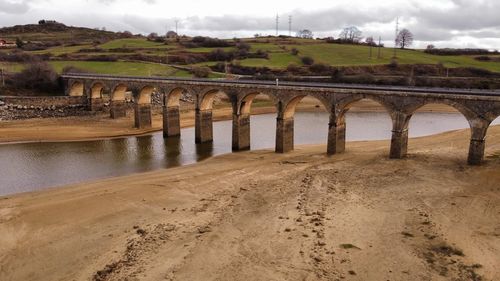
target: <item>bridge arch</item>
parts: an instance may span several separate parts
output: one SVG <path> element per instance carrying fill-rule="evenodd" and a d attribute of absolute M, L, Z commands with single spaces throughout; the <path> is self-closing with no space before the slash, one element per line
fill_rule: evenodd
<path fill-rule="evenodd" d="M 312 98 L 320 102 L 324 108 L 327 112 L 330 112 L 332 107 L 329 101 L 315 95 L 303 94 L 304 95 L 299 95 L 288 100 L 283 102 L 281 100 L 278 104 L 278 108 L 283 119 L 286 119 L 293 118 L 295 114 L 297 106 L 304 98 Z"/>
<path fill-rule="evenodd" d="M 423 107 L 435 104 L 445 105 L 455 109 L 456 110 L 464 116 L 469 123 L 478 117 L 478 114 L 471 109 L 461 103 L 446 99 L 432 99 L 430 100 L 425 100 L 424 102 L 408 107 L 406 111 L 408 112 L 410 116 Z"/>
<path fill-rule="evenodd" d="M 353 95 L 349 95 L 338 100 L 334 106 L 335 110 L 333 114 L 330 117 L 328 141 L 328 154 L 331 155 L 344 152 L 345 150 L 347 132 L 346 117 L 347 112 L 358 102 L 365 100 L 373 102 L 384 109 L 387 114 L 387 122 L 382 122 L 387 124 L 387 135 L 390 136 L 391 124 L 394 129 L 396 116 L 392 106 L 382 99 L 372 95 L 355 94 Z M 380 130 L 380 126 L 384 127 L 386 125 L 377 123 L 377 127 L 373 127 L 376 131 Z"/>
<path fill-rule="evenodd" d="M 220 88 L 206 88 L 199 92 L 197 96 L 195 115 L 195 143 L 208 143 L 213 141 L 213 117 L 212 110 L 215 98 L 218 95 L 223 95 L 228 98 L 231 103 L 231 107 L 234 114 L 234 105 L 233 100 L 229 94 Z"/>
<path fill-rule="evenodd" d="M 137 104 L 151 104 L 151 97 L 155 89 L 153 86 L 148 85 L 141 88 L 136 95 L 135 98 Z"/>
<path fill-rule="evenodd" d="M 314 99 L 320 103 L 326 111 L 331 113 L 331 106 L 329 102 L 318 96 L 314 95 L 300 94 L 288 100 L 278 102 L 278 115 L 276 127 L 276 142 L 275 151 L 279 153 L 285 153 L 290 151 L 294 149 L 295 136 L 294 131 L 294 117 L 296 110 L 297 106 L 304 98 L 309 97 Z M 325 127 L 325 131 L 328 132 L 328 122 L 326 122 Z M 328 138 L 328 145 L 330 145 L 330 138 Z"/>
<path fill-rule="evenodd" d="M 353 95 L 342 99 L 337 102 L 336 109 L 336 122 L 340 123 L 345 122 L 345 114 L 357 103 L 363 100 L 368 100 L 376 103 L 386 110 L 384 111 L 387 112 L 390 117 L 393 115 L 393 107 L 386 102 L 386 101 L 379 97 L 374 95 Z"/>
<path fill-rule="evenodd" d="M 74 81 L 71 85 L 69 89 L 69 96 L 76 97 L 85 95 L 84 94 L 84 83 L 80 81 Z"/>
<path fill-rule="evenodd" d="M 225 91 L 224 90 L 215 88 L 216 89 L 212 89 L 204 90 L 199 96 L 198 105 L 198 109 L 203 111 L 208 110 L 212 110 L 214 101 L 216 96 L 219 95 L 224 95 L 228 100 L 230 102 L 232 101 L 232 97 Z"/>
<path fill-rule="evenodd" d="M 91 85 L 90 90 L 90 98 L 93 99 L 102 98 L 105 87 L 105 85 L 101 82 L 95 82 Z"/>
<path fill-rule="evenodd" d="M 125 99 L 125 95 L 128 89 L 126 84 L 121 83 L 114 86 L 111 92 L 111 100 L 114 101 L 124 101 Z"/>
<path fill-rule="evenodd" d="M 164 104 L 167 107 L 179 107 L 180 105 L 180 100 L 182 96 L 183 93 L 187 92 L 187 89 L 180 87 L 176 87 L 176 88 L 169 90 L 165 93 Z"/>
<path fill-rule="evenodd" d="M 253 90 L 244 94 L 238 103 L 238 114 L 246 115 L 250 115 L 251 113 L 251 108 L 254 101 L 258 96 L 265 96 L 270 99 L 274 106 L 276 110 L 277 104 L 275 96 L 272 95 L 268 93 L 255 90 Z"/>

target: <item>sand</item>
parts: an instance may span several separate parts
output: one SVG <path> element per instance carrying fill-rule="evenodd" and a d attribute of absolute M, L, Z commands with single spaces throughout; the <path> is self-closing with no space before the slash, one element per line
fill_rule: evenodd
<path fill-rule="evenodd" d="M 269 150 L 238 153 L 220 156 L 193 165 L 68 186 L 61 188 L 0 198 L 0 280 L 500 280 L 500 127 L 492 127 L 488 134 L 487 163 L 479 168 L 465 165 L 469 135 L 467 130 L 410 140 L 409 158 L 402 160 L 388 160 L 389 141 L 347 143 L 347 153 L 331 157 L 325 155 L 325 146 L 303 146 L 288 154 L 276 154 Z"/>

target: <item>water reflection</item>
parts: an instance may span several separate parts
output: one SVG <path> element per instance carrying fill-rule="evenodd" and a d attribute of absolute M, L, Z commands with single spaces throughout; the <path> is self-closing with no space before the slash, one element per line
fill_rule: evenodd
<path fill-rule="evenodd" d="M 169 137 L 171 138 L 164 139 L 163 147 L 164 151 L 165 159 L 164 157 L 165 163 L 165 167 L 169 168 L 171 167 L 180 166 L 181 164 L 181 149 L 182 151 L 181 138 L 179 137 Z"/>
<path fill-rule="evenodd" d="M 211 143 L 206 143 L 196 144 L 196 159 L 197 161 L 201 161 L 213 156 L 214 152 L 214 143 L 210 142 Z"/>
<path fill-rule="evenodd" d="M 232 121 L 214 122 L 214 143 L 194 144 L 194 128 L 183 129 L 181 137 L 164 139 L 161 132 L 146 136 L 96 141 L 57 143 L 43 143 L 0 145 L 0 195 L 37 190 L 49 187 L 91 180 L 190 164 L 218 155 L 231 152 Z M 372 140 L 389 139 L 391 135 L 391 121 L 387 113 L 349 113 L 346 117 L 347 130 L 346 134 L 347 140 Z M 468 124 L 464 117 L 458 114 L 419 113 L 414 115 L 410 123 L 409 134 L 413 137 L 428 135 L 455 129 L 468 128 Z M 324 113 L 297 113 L 295 117 L 295 141 L 296 145 L 326 143 L 328 128 L 328 115 Z M 251 149 L 273 149 L 275 144 L 276 115 L 251 116 Z M 495 124 L 500 123 L 498 119 Z"/>

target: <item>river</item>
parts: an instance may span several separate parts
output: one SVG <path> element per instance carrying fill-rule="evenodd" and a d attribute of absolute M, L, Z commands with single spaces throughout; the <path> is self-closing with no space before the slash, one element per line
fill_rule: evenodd
<path fill-rule="evenodd" d="M 161 132 L 145 136 L 93 141 L 46 143 L 12 144 L 0 145 L 0 196 L 24 192 L 40 190 L 52 187 L 87 181 L 191 164 L 214 156 L 231 152 L 232 121 L 222 121 L 214 123 L 214 143 L 197 145 L 194 142 L 194 128 L 182 129 L 182 137 L 164 140 Z M 346 119 L 347 129 L 347 141 L 390 139 L 392 126 L 389 116 L 385 113 L 371 113 L 348 113 Z M 457 129 L 468 128 L 468 123 L 462 115 L 451 113 L 416 113 L 411 120 L 409 132 L 410 137 L 424 136 Z M 295 116 L 295 144 L 326 144 L 328 127 L 328 115 L 324 113 L 314 113 L 298 112 Z M 274 149 L 276 118 L 275 114 L 251 116 L 251 149 Z M 494 124 L 500 124 L 498 118 Z"/>

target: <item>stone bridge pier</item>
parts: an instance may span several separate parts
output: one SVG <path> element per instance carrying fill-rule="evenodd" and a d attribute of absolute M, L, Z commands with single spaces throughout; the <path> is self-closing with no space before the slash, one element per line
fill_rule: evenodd
<path fill-rule="evenodd" d="M 127 90 L 127 86 L 123 84 L 119 84 L 115 86 L 114 86 L 112 91 L 111 92 L 110 111 L 110 115 L 112 119 L 116 119 L 126 117 L 126 109 L 125 94 Z"/>
<path fill-rule="evenodd" d="M 212 109 L 204 109 L 196 108 L 195 113 L 195 143 L 205 143 L 213 141 L 213 120 Z"/>
<path fill-rule="evenodd" d="M 180 122 L 180 107 L 178 106 L 165 106 L 164 104 L 163 109 L 163 133 L 164 137 L 173 137 L 180 136 L 181 131 L 179 130 L 181 129 Z"/>
<path fill-rule="evenodd" d="M 469 121 L 471 128 L 471 137 L 468 156 L 468 164 L 473 165 L 478 165 L 482 163 L 484 159 L 485 148 L 486 140 L 486 136 L 487 130 L 491 122 L 486 120 L 474 119 Z"/>
<path fill-rule="evenodd" d="M 88 89 L 87 95 L 89 102 L 88 101 L 90 111 L 102 111 L 104 107 L 104 103 L 103 94 L 106 89 L 104 84 L 100 82 L 96 82 L 85 88 Z"/>
<path fill-rule="evenodd" d="M 389 155 L 391 159 L 401 159 L 406 157 L 408 148 L 408 126 L 411 115 L 406 114 L 400 111 L 394 111 L 390 113 L 393 125 L 390 149 L 390 155 Z"/>
<path fill-rule="evenodd" d="M 110 117 L 113 119 L 117 119 L 121 118 L 126 117 L 126 104 L 125 100 L 111 100 L 110 105 Z"/>
<path fill-rule="evenodd" d="M 232 124 L 232 151 L 239 151 L 250 150 L 250 114 L 239 113 L 233 113 Z"/>
<path fill-rule="evenodd" d="M 155 89 L 151 86 L 147 86 L 143 88 L 138 92 L 134 93 L 134 101 L 135 99 L 134 107 L 134 120 L 135 128 L 143 129 L 152 127 L 152 114 L 151 95 Z"/>

